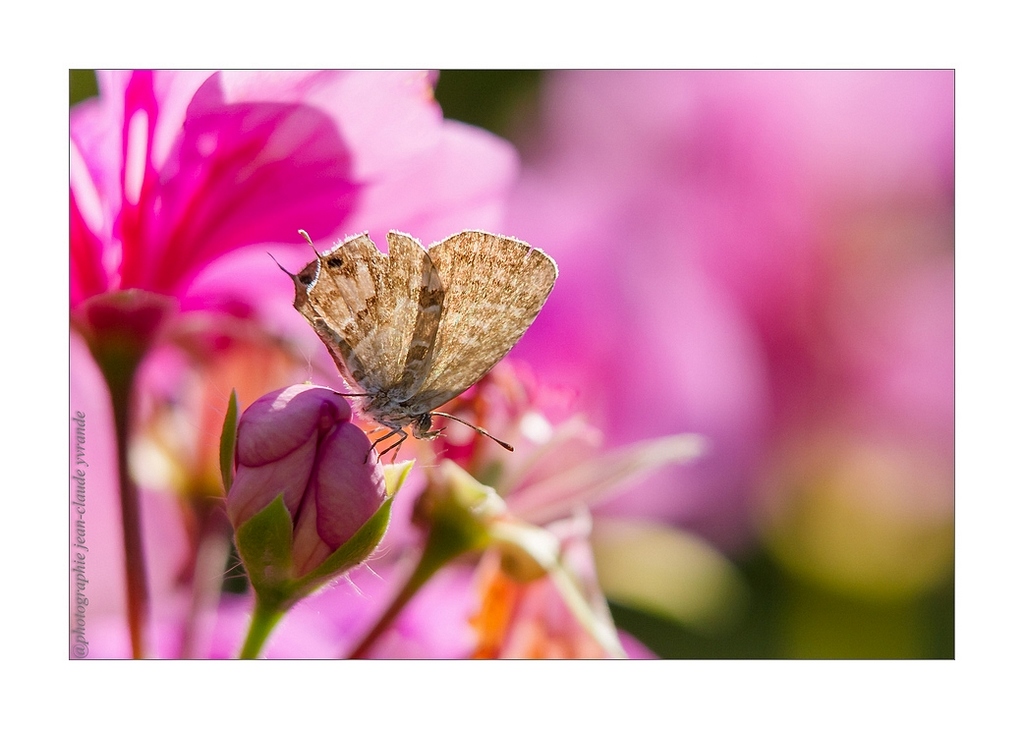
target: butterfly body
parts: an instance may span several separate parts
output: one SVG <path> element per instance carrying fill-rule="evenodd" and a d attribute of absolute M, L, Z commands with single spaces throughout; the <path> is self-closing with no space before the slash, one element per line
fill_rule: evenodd
<path fill-rule="evenodd" d="M 413 437 L 430 439 L 440 433 L 430 428 L 435 409 L 472 386 L 510 350 L 537 316 L 557 278 L 557 268 L 551 257 L 521 241 L 480 231 L 462 231 L 426 249 L 405 233 L 388 233 L 388 255 L 382 254 L 366 234 L 349 237 L 291 276 L 295 286 L 294 307 L 304 316 L 327 347 L 363 413 L 396 434 L 411 425 Z"/>

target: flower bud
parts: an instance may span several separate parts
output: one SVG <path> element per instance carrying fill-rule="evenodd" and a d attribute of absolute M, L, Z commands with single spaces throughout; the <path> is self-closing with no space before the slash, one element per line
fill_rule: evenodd
<path fill-rule="evenodd" d="M 383 470 L 364 432 L 351 422 L 351 407 L 343 396 L 324 387 L 297 385 L 262 396 L 244 412 L 238 424 L 235 457 L 236 472 L 227 496 L 227 509 L 243 561 L 257 592 L 266 586 L 286 594 L 295 591 L 286 586 L 311 574 L 379 514 L 388 497 Z M 360 539 L 358 550 L 348 550 L 331 575 L 319 575 L 318 584 L 363 560 L 379 542 L 387 523 L 386 513 L 382 525 L 376 520 L 373 525 L 380 533 Z"/>

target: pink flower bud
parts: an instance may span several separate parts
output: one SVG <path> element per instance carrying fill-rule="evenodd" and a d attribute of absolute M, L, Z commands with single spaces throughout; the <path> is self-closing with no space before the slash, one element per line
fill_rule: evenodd
<path fill-rule="evenodd" d="M 383 471 L 364 432 L 351 422 L 351 407 L 343 396 L 327 388 L 309 385 L 296 385 L 266 395 L 254 402 L 242 415 L 237 429 L 236 473 L 227 498 L 228 517 L 236 530 L 281 495 L 293 525 L 292 555 L 296 578 L 314 569 L 346 542 L 376 513 L 387 498 Z"/>

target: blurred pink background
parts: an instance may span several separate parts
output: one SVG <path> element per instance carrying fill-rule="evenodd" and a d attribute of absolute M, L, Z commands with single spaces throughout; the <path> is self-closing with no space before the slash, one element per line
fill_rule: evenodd
<path fill-rule="evenodd" d="M 606 506 L 602 513 L 666 520 L 692 530 L 740 560 L 767 553 L 780 578 L 794 579 L 817 597 L 903 609 L 951 585 L 953 548 L 953 343 L 954 261 L 953 72 L 641 72 L 565 71 L 542 75 L 536 125 L 515 127 L 525 166 L 511 206 L 508 230 L 553 254 L 563 273 L 544 313 L 516 352 L 552 380 L 573 386 L 615 443 L 670 432 L 693 431 L 710 437 L 713 450 L 700 463 L 657 476 Z M 794 637 L 793 652 L 828 650 Z M 846 650 L 858 640 L 852 629 L 836 641 Z"/>

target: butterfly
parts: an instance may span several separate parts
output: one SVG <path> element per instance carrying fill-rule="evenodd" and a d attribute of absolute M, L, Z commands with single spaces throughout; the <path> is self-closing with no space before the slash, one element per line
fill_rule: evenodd
<path fill-rule="evenodd" d="M 539 313 L 553 287 L 558 274 L 556 263 L 544 252 L 514 238 L 468 229 L 425 248 L 416 239 L 393 230 L 387 234 L 388 254 L 382 254 L 366 233 L 349 237 L 305 266 L 297 275 L 286 271 L 295 285 L 294 307 L 304 316 L 330 352 L 353 397 L 360 397 L 360 412 L 389 430 L 374 446 L 394 435 L 400 435 L 380 456 L 405 442 L 407 425 L 415 438 L 434 439 L 441 431 L 431 429 L 433 415 L 459 421 L 511 451 L 513 447 L 460 418 L 434 410 L 474 385 L 515 345 Z M 307 233 L 298 231 L 313 246 Z"/>

